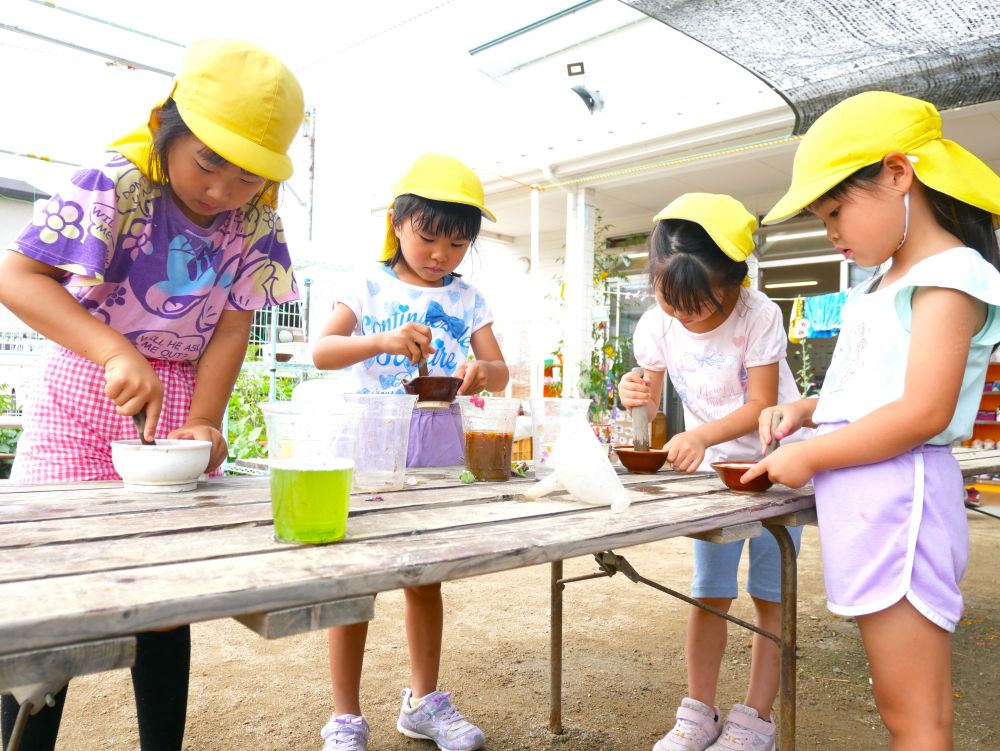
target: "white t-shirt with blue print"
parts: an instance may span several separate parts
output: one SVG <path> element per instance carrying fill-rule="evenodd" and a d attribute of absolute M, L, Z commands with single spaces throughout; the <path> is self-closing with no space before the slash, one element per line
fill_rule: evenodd
<path fill-rule="evenodd" d="M 412 285 L 399 280 L 394 271 L 380 264 L 359 275 L 358 280 L 339 296 L 338 301 L 351 309 L 357 321 L 354 333 L 361 336 L 392 331 L 412 321 L 430 327 L 435 351 L 427 360 L 428 374 L 434 376 L 451 376 L 470 354 L 472 333 L 493 322 L 493 316 L 483 297 L 472 285 L 460 278 L 451 276 L 445 277 L 443 287 L 425 287 Z M 403 393 L 403 380 L 417 376 L 417 365 L 411 365 L 406 356 L 383 353 L 356 364 L 352 369 L 358 393 Z"/>

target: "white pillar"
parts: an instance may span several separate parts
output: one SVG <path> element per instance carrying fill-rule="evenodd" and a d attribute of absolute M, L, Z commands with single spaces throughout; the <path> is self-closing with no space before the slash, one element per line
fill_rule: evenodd
<path fill-rule="evenodd" d="M 576 188 L 567 195 L 567 216 L 565 274 L 565 313 L 563 321 L 564 362 L 563 383 L 563 393 L 567 396 L 577 396 L 580 370 L 589 363 L 590 352 L 593 345 L 591 331 L 593 300 L 593 276 L 596 211 L 593 205 L 594 189 Z"/>
<path fill-rule="evenodd" d="M 539 306 L 543 305 L 543 293 L 540 275 L 540 188 L 533 186 L 530 195 L 530 287 L 534 304 Z M 544 348 L 542 344 L 543 329 L 540 325 L 529 326 L 530 335 L 529 350 L 530 357 L 529 382 L 529 394 L 531 398 L 542 398 L 543 392 Z"/>

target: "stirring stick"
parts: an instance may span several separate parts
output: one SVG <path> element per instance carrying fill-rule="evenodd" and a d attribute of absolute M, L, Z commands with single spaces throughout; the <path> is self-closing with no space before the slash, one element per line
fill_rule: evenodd
<path fill-rule="evenodd" d="M 633 438 L 633 450 L 638 451 L 649 451 L 649 420 L 645 405 L 632 408 L 631 412 L 632 416 Z M 644 370 L 640 367 L 633 368 L 632 373 L 641 379 L 644 375 Z"/>
<path fill-rule="evenodd" d="M 133 415 L 133 420 L 138 432 L 140 440 L 142 445 L 155 445 L 155 441 L 151 440 L 146 440 L 144 433 L 146 422 L 146 415 L 145 408 L 142 408 L 139 412 Z"/>
<path fill-rule="evenodd" d="M 775 432 L 783 416 L 781 412 L 776 410 L 772 413 L 770 429 L 771 429 L 771 441 L 768 445 L 764 447 L 763 456 L 766 457 L 769 455 L 778 447 L 779 443 L 775 436 Z"/>

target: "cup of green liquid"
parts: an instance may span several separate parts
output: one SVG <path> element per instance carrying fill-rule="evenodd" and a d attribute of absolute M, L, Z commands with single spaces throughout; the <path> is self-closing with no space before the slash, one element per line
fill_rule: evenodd
<path fill-rule="evenodd" d="M 343 403 L 325 406 L 273 402 L 259 405 L 264 413 L 268 439 L 269 469 L 275 540 L 282 542 L 318 544 L 334 542 L 345 537 L 354 464 L 354 455 L 361 414 L 360 406 Z"/>

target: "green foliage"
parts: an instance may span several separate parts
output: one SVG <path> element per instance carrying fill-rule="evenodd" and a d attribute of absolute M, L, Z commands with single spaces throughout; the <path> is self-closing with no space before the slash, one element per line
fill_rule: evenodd
<path fill-rule="evenodd" d="M 267 371 L 243 369 L 239 374 L 228 404 L 228 433 L 226 437 L 229 448 L 229 456 L 231 460 L 240 459 L 263 458 L 267 453 L 264 419 L 259 404 L 268 401 L 270 381 Z M 290 400 L 292 390 L 297 383 L 297 378 L 280 377 L 276 378 L 276 400 L 285 401 Z"/>
<path fill-rule="evenodd" d="M 580 395 L 592 399 L 589 416 L 594 423 L 604 423 L 613 419 L 617 402 L 617 385 L 628 368 L 632 358 L 631 340 L 611 335 L 607 321 L 594 321 L 592 325 L 592 344 L 589 363 L 581 369 L 579 384 Z M 604 222 L 599 212 L 596 219 L 593 280 L 595 308 L 611 311 L 615 281 L 626 277 L 628 260 L 619 254 L 611 253 L 607 245 L 606 237 L 613 225 Z"/>
<path fill-rule="evenodd" d="M 815 389 L 814 382 L 814 378 L 815 374 L 811 363 L 809 347 L 806 339 L 802 339 L 799 344 L 799 357 L 800 361 L 799 366 L 795 373 L 795 380 L 800 392 L 803 397 L 811 395 Z"/>
<path fill-rule="evenodd" d="M 16 452 L 16 445 L 21 436 L 21 429 L 15 428 L 0 428 L 0 454 L 12 454 Z M 0 414 L 12 413 L 16 406 L 15 399 L 10 386 L 6 384 L 0 384 Z M 13 460 L 2 460 L 0 464 L 0 480 L 9 478 Z"/>

